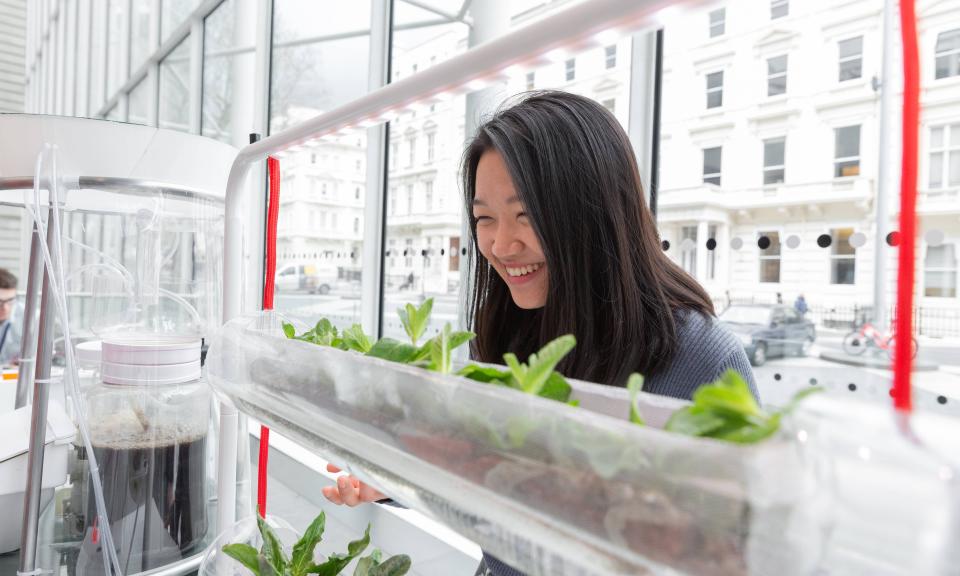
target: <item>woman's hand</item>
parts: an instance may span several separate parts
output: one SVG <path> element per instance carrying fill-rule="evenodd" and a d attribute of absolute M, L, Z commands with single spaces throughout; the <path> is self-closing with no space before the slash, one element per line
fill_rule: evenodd
<path fill-rule="evenodd" d="M 387 496 L 368 485 L 361 482 L 353 476 L 339 476 L 336 486 L 329 486 L 322 489 L 323 494 L 327 499 L 335 504 L 353 507 L 363 503 L 373 502 L 387 498 Z M 342 470 L 332 464 L 326 464 L 327 472 L 338 473 Z"/>

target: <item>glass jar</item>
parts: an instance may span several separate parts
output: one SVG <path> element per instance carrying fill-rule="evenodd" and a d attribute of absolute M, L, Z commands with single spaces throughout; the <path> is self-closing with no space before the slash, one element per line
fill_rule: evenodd
<path fill-rule="evenodd" d="M 84 395 L 92 445 L 97 459 L 111 531 L 121 566 L 131 574 L 158 568 L 200 552 L 209 526 L 208 512 L 207 441 L 211 398 L 209 388 L 201 378 L 201 341 L 193 338 L 139 338 L 127 336 L 122 340 L 104 340 L 102 347 L 101 381 L 88 389 Z M 88 490 L 85 507 L 83 539 L 77 560 L 77 574 L 103 574 L 96 506 L 92 490 Z"/>

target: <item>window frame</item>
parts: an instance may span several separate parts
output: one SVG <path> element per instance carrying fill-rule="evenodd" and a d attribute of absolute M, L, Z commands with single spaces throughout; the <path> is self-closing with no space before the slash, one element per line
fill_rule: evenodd
<path fill-rule="evenodd" d="M 710 184 L 720 187 L 722 184 L 722 145 L 720 146 L 714 146 L 707 148 L 702 148 L 702 183 L 706 184 Z M 708 163 L 707 158 L 708 152 L 711 152 L 716 150 L 717 156 L 717 172 L 707 172 Z"/>
<path fill-rule="evenodd" d="M 938 32 L 934 46 L 934 80 L 940 80 L 960 76 L 960 28 L 952 29 Z M 958 43 L 957 47 L 945 49 L 941 51 L 939 47 L 941 41 L 945 35 L 949 37 L 951 35 L 956 35 Z M 947 73 L 944 75 L 940 75 L 939 61 L 943 58 L 948 58 Z"/>
<path fill-rule="evenodd" d="M 838 58 L 838 82 L 842 83 L 854 80 L 862 79 L 863 69 L 863 35 L 858 35 L 837 42 Z M 856 54 L 845 56 L 842 55 L 842 44 L 854 41 L 859 41 L 859 49 Z M 844 79 L 844 65 L 852 62 L 856 62 L 856 75 Z"/>
<path fill-rule="evenodd" d="M 790 16 L 789 15 L 789 0 L 771 0 L 770 5 L 770 19 L 773 20 Z M 782 13 L 777 13 L 782 10 Z"/>
<path fill-rule="evenodd" d="M 762 139 L 763 151 L 763 168 L 762 172 L 763 176 L 762 180 L 764 186 L 770 186 L 783 185 L 786 181 L 785 177 L 786 173 L 785 169 L 786 163 L 786 135 Z M 781 142 L 783 149 L 783 164 L 767 164 L 767 146 L 777 144 L 777 140 Z M 780 180 L 768 182 L 767 177 L 768 173 L 779 171 L 780 171 Z"/>
<path fill-rule="evenodd" d="M 927 160 L 927 190 L 941 193 L 960 188 L 960 174 L 957 174 L 957 180 L 952 183 L 950 177 L 950 159 L 955 155 L 960 156 L 960 136 L 958 136 L 956 145 L 951 143 L 954 137 L 954 132 L 960 135 L 960 118 L 956 121 L 930 125 L 928 132 Z M 933 159 L 936 154 L 940 156 L 940 184 L 935 187 L 932 179 L 934 168 L 934 163 Z M 933 139 L 933 134 L 935 130 L 941 130 L 941 145 L 935 146 Z"/>
<path fill-rule="evenodd" d="M 830 278 L 829 282 L 831 286 L 856 286 L 856 249 L 851 245 L 849 241 L 855 230 L 853 226 L 830 228 L 830 235 L 832 239 L 829 260 Z M 839 266 L 843 262 L 852 262 L 852 278 L 850 282 L 842 282 L 838 281 L 839 275 Z M 843 241 L 850 249 L 849 253 L 839 253 Z"/>
<path fill-rule="evenodd" d="M 576 57 L 570 58 L 564 61 L 564 66 L 565 82 L 572 82 L 576 80 Z"/>
<path fill-rule="evenodd" d="M 856 124 L 854 125 L 842 126 L 834 128 L 834 178 L 851 178 L 860 176 L 861 172 L 861 168 L 860 164 L 861 160 L 862 124 Z M 847 130 L 856 128 L 856 142 L 857 154 L 854 156 L 838 156 L 840 146 L 841 130 Z M 856 170 L 856 174 L 842 174 L 843 169 L 853 162 L 855 162 Z"/>
<path fill-rule="evenodd" d="M 766 58 L 766 96 L 770 98 L 787 95 L 789 88 L 788 76 L 789 72 L 789 59 L 788 54 L 784 53 Z M 771 72 L 771 66 L 773 61 L 783 58 L 784 66 L 782 72 Z M 782 91 L 773 93 L 773 81 L 782 77 L 783 79 L 783 86 Z"/>
<path fill-rule="evenodd" d="M 709 38 L 715 38 L 725 35 L 725 7 L 720 7 L 708 13 L 708 32 Z M 719 31 L 715 30 L 719 27 Z M 716 19 L 715 17 L 719 15 Z"/>
<path fill-rule="evenodd" d="M 760 230 L 755 234 L 758 239 L 764 235 L 771 239 L 770 247 L 765 250 L 759 249 L 758 254 L 758 283 L 765 284 L 780 284 L 782 279 L 782 245 L 780 242 L 780 230 Z M 765 262 L 777 261 L 776 272 L 776 280 L 765 280 L 764 276 Z M 775 254 L 769 251 L 776 247 Z"/>
<path fill-rule="evenodd" d="M 706 109 L 710 110 L 723 107 L 724 74 L 724 70 L 718 70 L 704 74 L 706 89 Z M 719 85 L 711 87 L 710 84 L 711 77 L 717 77 L 719 74 Z M 711 96 L 716 94 L 719 94 L 719 101 L 712 105 L 711 104 Z"/>
<path fill-rule="evenodd" d="M 616 44 L 612 44 L 604 47 L 604 70 L 608 70 L 616 68 L 618 56 L 618 48 Z"/>
<path fill-rule="evenodd" d="M 956 299 L 960 290 L 957 288 L 960 283 L 960 277 L 958 277 L 958 270 L 960 270 L 960 264 L 957 257 L 957 243 L 945 242 L 937 246 L 926 245 L 926 250 L 924 251 L 923 272 L 923 298 Z M 932 295 L 928 293 L 931 286 L 928 280 L 928 274 L 952 274 L 953 279 L 952 286 L 952 293 L 944 295 Z M 928 263 L 930 250 L 939 248 L 952 248 L 953 266 L 930 266 Z"/>

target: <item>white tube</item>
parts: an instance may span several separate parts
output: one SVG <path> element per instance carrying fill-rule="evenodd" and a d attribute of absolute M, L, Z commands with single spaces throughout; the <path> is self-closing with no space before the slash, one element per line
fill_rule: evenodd
<path fill-rule="evenodd" d="M 65 341 L 70 343 L 69 320 L 66 304 L 64 274 L 62 263 L 63 252 L 60 221 L 62 204 L 59 200 L 56 173 L 56 148 L 46 144 L 37 159 L 35 182 L 32 198 L 26 193 L 25 208 L 34 221 L 41 238 L 46 236 L 46 228 L 37 212 L 40 205 L 40 173 L 44 156 L 50 154 L 53 177 L 50 181 L 49 198 L 52 208 L 52 221 L 55 249 L 52 254 L 44 241 L 39 244 L 49 279 L 48 287 L 51 291 L 49 301 L 55 304 Z M 87 425 L 85 407 L 80 397 L 76 360 L 72 346 L 65 344 L 66 368 L 64 375 L 64 385 L 73 404 L 81 437 L 87 454 L 98 517 L 105 520 L 98 528 L 102 541 L 101 547 L 105 568 L 111 566 L 114 573 L 122 576 L 106 510 L 99 470 Z"/>

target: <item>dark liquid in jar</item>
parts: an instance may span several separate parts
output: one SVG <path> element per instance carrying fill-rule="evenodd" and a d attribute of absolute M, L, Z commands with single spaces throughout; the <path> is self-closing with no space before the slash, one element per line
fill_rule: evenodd
<path fill-rule="evenodd" d="M 189 556 L 197 552 L 207 530 L 206 487 L 205 475 L 206 455 L 206 436 L 196 439 L 153 446 L 94 446 L 102 481 L 106 508 L 119 561 L 124 573 L 131 574 L 159 567 Z M 78 574 L 103 574 L 102 541 L 94 524 L 96 506 L 92 486 L 87 499 L 86 530 L 78 564 Z"/>

